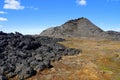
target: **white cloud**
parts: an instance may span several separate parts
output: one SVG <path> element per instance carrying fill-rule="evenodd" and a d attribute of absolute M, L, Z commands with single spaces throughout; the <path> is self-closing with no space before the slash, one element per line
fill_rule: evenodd
<path fill-rule="evenodd" d="M 1 11 L 0 10 L 0 14 L 7 14 L 7 12 Z"/>
<path fill-rule="evenodd" d="M 82 6 L 87 5 L 87 1 L 85 0 L 77 0 L 77 3 Z"/>
<path fill-rule="evenodd" d="M 26 7 L 26 8 L 34 10 L 38 10 L 40 9 L 35 7 L 29 6 L 31 7 Z"/>
<path fill-rule="evenodd" d="M 0 17 L 0 21 L 8 21 L 8 19 L 6 18 Z"/>
<path fill-rule="evenodd" d="M 17 10 L 24 9 L 24 6 L 21 6 L 19 1 L 15 0 L 5 0 L 4 9 L 13 9 Z"/>

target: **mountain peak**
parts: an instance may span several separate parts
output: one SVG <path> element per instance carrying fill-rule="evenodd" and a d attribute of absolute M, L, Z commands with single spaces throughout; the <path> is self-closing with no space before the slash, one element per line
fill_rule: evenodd
<path fill-rule="evenodd" d="M 83 17 L 79 18 L 77 19 L 79 20 L 89 20 L 87 18 Z"/>
<path fill-rule="evenodd" d="M 66 37 L 92 37 L 101 36 L 102 34 L 100 33 L 104 32 L 104 31 L 95 25 L 89 20 L 87 18 L 81 17 L 82 18 L 74 19 L 70 20 L 66 22 L 62 25 L 58 27 L 51 28 L 42 32 L 41 35 L 44 36 L 50 36 L 61 37 L 59 36 Z"/>
<path fill-rule="evenodd" d="M 103 38 L 107 39 L 105 38 L 111 38 L 111 35 L 101 29 L 94 24 L 88 19 L 83 17 L 80 18 L 74 19 L 73 19 L 66 22 L 60 26 L 51 28 L 48 29 L 43 31 L 40 35 L 42 36 L 57 37 L 75 37 L 79 38 L 84 37 L 91 38 L 89 37 L 93 38 L 95 38 L 99 39 L 97 38 L 105 39 Z"/>
<path fill-rule="evenodd" d="M 74 27 L 88 27 L 90 25 L 97 27 L 97 26 L 93 24 L 90 20 L 84 17 L 80 17 L 82 18 L 73 19 L 69 20 L 62 25 L 62 26 L 69 25 L 66 27 L 70 27 L 71 24 L 72 26 L 72 28 L 74 24 Z"/>
<path fill-rule="evenodd" d="M 84 21 L 90 21 L 86 18 L 84 17 L 80 17 L 82 18 L 72 19 L 66 22 L 67 23 L 73 22 Z"/>

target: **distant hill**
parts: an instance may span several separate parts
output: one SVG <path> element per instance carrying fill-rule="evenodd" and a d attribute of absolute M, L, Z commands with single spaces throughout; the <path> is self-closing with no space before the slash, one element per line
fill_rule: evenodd
<path fill-rule="evenodd" d="M 119 38 L 118 35 L 120 36 L 120 35 L 120 34 L 118 34 L 116 34 L 120 32 L 112 32 L 112 33 L 108 31 L 109 32 L 105 32 L 105 31 L 101 29 L 97 26 L 91 22 L 91 21 L 86 18 L 82 17 L 83 18 L 73 19 L 75 20 L 70 20 L 63 24 L 63 25 L 51 28 L 48 29 L 43 31 L 40 35 L 42 36 L 57 37 L 76 37 L 80 38 L 83 37 L 92 38 L 109 39 L 120 40 L 120 37 Z"/>
<path fill-rule="evenodd" d="M 120 32 L 112 31 L 107 31 L 105 32 L 114 38 L 112 39 L 119 40 L 120 40 Z"/>

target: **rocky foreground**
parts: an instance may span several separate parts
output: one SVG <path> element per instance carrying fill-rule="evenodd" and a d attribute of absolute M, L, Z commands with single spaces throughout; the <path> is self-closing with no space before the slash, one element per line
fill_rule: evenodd
<path fill-rule="evenodd" d="M 62 45 L 56 42 L 65 41 L 64 39 L 60 38 L 41 37 L 35 37 L 28 35 L 23 35 L 17 32 L 15 34 L 11 33 L 8 33 L 0 32 L 0 80 L 7 80 L 16 76 L 19 80 L 23 80 L 34 75 L 38 72 L 45 69 L 45 68 L 49 68 L 54 67 L 51 65 L 51 61 L 56 61 L 60 60 L 62 56 L 67 55 L 72 55 L 79 54 L 80 50 L 79 50 L 72 48 L 67 48 Z"/>

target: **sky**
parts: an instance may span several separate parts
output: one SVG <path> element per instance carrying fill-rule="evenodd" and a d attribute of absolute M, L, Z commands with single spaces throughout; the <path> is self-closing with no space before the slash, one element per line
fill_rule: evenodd
<path fill-rule="evenodd" d="M 19 32 L 23 34 L 39 34 L 44 30 L 48 28 L 62 25 L 62 24 L 71 19 L 74 19 L 82 17 L 88 18 L 91 21 L 96 25 L 102 29 L 106 31 L 107 30 L 111 30 L 120 31 L 120 0 L 0 0 L 0 31 L 3 31 L 8 33 L 11 32 Z"/>

